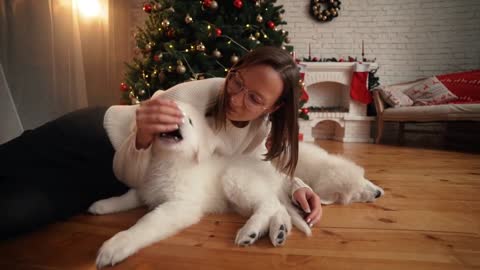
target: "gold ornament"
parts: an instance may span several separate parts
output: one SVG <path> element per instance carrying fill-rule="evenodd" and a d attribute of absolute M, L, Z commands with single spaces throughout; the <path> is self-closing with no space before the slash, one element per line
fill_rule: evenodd
<path fill-rule="evenodd" d="M 180 65 L 178 65 L 176 69 L 177 73 L 180 74 L 184 74 L 186 71 L 186 67 L 182 64 Z"/>
<path fill-rule="evenodd" d="M 162 27 L 164 27 L 165 28 L 169 26 L 170 24 L 169 20 L 165 19 L 161 22 Z"/>
<path fill-rule="evenodd" d="M 162 5 L 160 3 L 156 3 L 153 7 L 154 11 L 158 11 L 162 10 Z"/>
<path fill-rule="evenodd" d="M 256 1 L 255 4 L 255 6 L 259 8 L 260 6 L 261 8 L 261 4 L 260 1 Z"/>
<path fill-rule="evenodd" d="M 130 91 L 129 93 L 129 97 L 130 99 L 135 98 L 135 95 L 133 91 Z"/>
<path fill-rule="evenodd" d="M 205 50 L 205 47 L 203 43 L 201 42 L 196 46 L 196 50 L 202 52 L 206 51 Z"/>
<path fill-rule="evenodd" d="M 185 18 L 185 23 L 188 24 L 192 23 L 193 21 L 193 19 L 188 13 Z"/>
<path fill-rule="evenodd" d="M 255 35 L 256 38 L 258 39 L 260 36 L 261 35 L 260 32 L 256 32 Z"/>
<path fill-rule="evenodd" d="M 152 48 L 151 44 L 149 43 L 145 45 L 145 50 L 146 52 L 150 52 Z"/>
<path fill-rule="evenodd" d="M 158 74 L 158 78 L 160 82 L 161 83 L 163 83 L 164 82 L 166 78 L 166 73 L 165 75 L 164 71 L 162 71 Z"/>
<path fill-rule="evenodd" d="M 210 9 L 215 10 L 218 8 L 218 4 L 217 1 L 213 0 L 210 5 Z"/>
<path fill-rule="evenodd" d="M 218 59 L 219 58 L 223 57 L 222 56 L 221 52 L 217 49 L 215 49 L 212 53 L 213 56 Z"/>
<path fill-rule="evenodd" d="M 143 96 L 144 95 L 146 94 L 146 91 L 142 89 L 142 90 L 139 91 L 139 94 Z"/>
<path fill-rule="evenodd" d="M 259 14 L 258 16 L 257 14 L 256 20 L 258 23 L 262 23 L 263 21 L 263 17 Z"/>
<path fill-rule="evenodd" d="M 239 60 L 239 57 L 237 55 L 233 54 L 230 59 L 230 60 L 232 64 L 236 64 Z"/>

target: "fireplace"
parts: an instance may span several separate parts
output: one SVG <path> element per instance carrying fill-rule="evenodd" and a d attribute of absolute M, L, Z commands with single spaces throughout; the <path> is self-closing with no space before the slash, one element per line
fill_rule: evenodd
<path fill-rule="evenodd" d="M 366 117 L 366 105 L 351 99 L 350 96 L 350 86 L 352 75 L 357 63 L 353 62 L 302 62 L 305 68 L 305 77 L 304 82 L 310 98 L 304 107 L 311 107 L 315 109 L 309 112 L 309 120 L 299 119 L 300 131 L 303 135 L 303 140 L 309 142 L 319 139 L 331 139 L 346 142 L 371 142 L 370 127 L 374 117 Z M 370 69 L 376 68 L 376 63 L 363 63 Z"/>

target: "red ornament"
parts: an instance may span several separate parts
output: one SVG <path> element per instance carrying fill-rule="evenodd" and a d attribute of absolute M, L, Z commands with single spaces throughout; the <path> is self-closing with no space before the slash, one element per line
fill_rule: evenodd
<path fill-rule="evenodd" d="M 145 5 L 144 3 L 143 10 L 147 13 L 151 13 L 152 9 L 152 5 L 148 3 L 146 3 Z"/>
<path fill-rule="evenodd" d="M 317 62 L 318 60 L 318 58 L 317 57 L 313 57 L 312 61 Z"/>
<path fill-rule="evenodd" d="M 237 9 L 241 9 L 243 6 L 243 1 L 241 0 L 234 0 L 233 4 Z"/>
<path fill-rule="evenodd" d="M 172 28 L 170 28 L 167 32 L 166 34 L 168 38 L 172 38 L 171 39 L 175 37 L 175 30 Z"/>
<path fill-rule="evenodd" d="M 128 90 L 128 85 L 126 83 L 122 82 L 120 85 L 120 89 L 123 93 L 124 92 Z"/>
<path fill-rule="evenodd" d="M 222 35 L 222 30 L 220 28 L 216 28 L 215 32 L 217 37 L 218 37 Z"/>
<path fill-rule="evenodd" d="M 212 4 L 212 0 L 204 0 L 203 3 L 203 7 L 206 8 L 210 8 L 211 4 Z"/>
<path fill-rule="evenodd" d="M 275 27 L 275 26 L 274 22 L 270 21 L 269 22 L 268 20 L 267 25 L 270 29 L 274 29 Z"/>
<path fill-rule="evenodd" d="M 303 114 L 308 114 L 309 113 L 309 109 L 307 108 L 302 108 L 301 111 Z"/>
<path fill-rule="evenodd" d="M 340 62 L 344 62 L 345 61 L 344 58 L 340 58 L 339 61 Z"/>

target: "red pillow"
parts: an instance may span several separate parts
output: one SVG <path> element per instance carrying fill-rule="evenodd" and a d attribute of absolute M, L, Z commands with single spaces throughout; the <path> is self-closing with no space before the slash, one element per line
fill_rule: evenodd
<path fill-rule="evenodd" d="M 480 70 L 474 70 L 472 71 L 455 73 L 440 75 L 436 76 L 451 92 L 458 96 L 460 100 L 467 100 L 473 102 L 480 102 Z"/>

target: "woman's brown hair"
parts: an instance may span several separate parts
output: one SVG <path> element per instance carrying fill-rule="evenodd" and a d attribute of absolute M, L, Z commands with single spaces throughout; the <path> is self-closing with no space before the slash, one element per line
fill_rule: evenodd
<path fill-rule="evenodd" d="M 260 65 L 267 65 L 274 69 L 281 76 L 283 83 L 283 90 L 281 95 L 275 105 L 280 107 L 269 115 L 269 119 L 272 125 L 270 134 L 271 146 L 266 154 L 264 160 L 270 161 L 276 158 L 280 161 L 276 163 L 279 169 L 291 177 L 293 177 L 298 159 L 298 118 L 299 82 L 299 72 L 297 66 L 292 57 L 287 51 L 276 47 L 265 46 L 259 47 L 245 55 L 232 67 L 232 70 L 239 70 L 250 67 Z M 226 119 L 225 106 L 226 102 L 225 98 L 225 88 L 220 93 L 216 104 L 209 110 L 209 114 L 215 118 L 215 124 L 217 128 L 225 127 Z"/>

